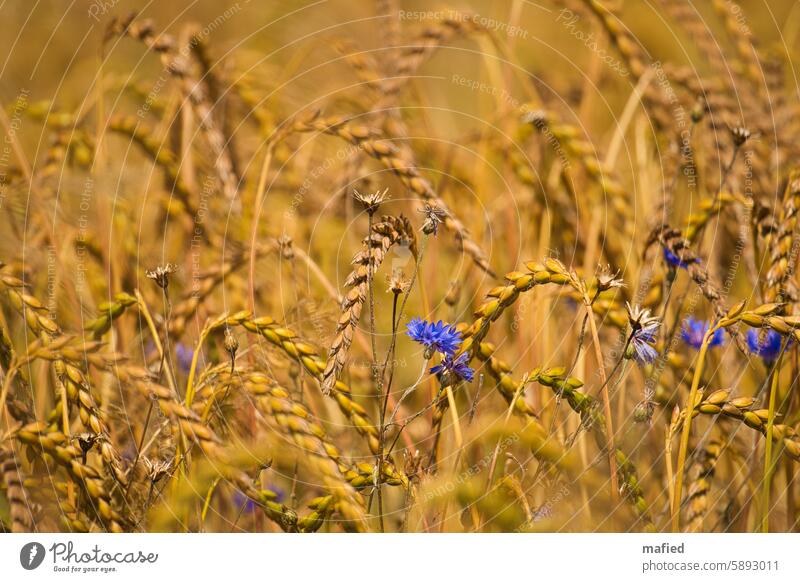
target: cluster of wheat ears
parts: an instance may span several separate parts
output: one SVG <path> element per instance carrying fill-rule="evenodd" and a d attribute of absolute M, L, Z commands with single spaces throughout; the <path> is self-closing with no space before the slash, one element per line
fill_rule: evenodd
<path fill-rule="evenodd" d="M 107 15 L 100 52 L 102 64 L 77 107 L 24 92 L 4 106 L 0 248 L 0 524 L 7 531 L 268 531 L 309 532 L 798 531 L 800 394 L 797 264 L 800 187 L 797 86 L 791 53 L 743 30 L 741 9 L 730 1 L 712 0 L 705 18 L 683 0 L 655 2 L 680 44 L 703 56 L 696 65 L 654 57 L 646 39 L 632 35 L 614 1 L 568 0 L 549 2 L 551 23 L 582 65 L 526 71 L 532 41 L 523 37 L 522 2 L 510 2 L 509 26 L 450 9 L 403 19 L 399 1 L 383 0 L 368 6 L 379 49 L 361 47 L 356 36 L 323 31 L 274 58 L 216 45 L 208 28 L 187 24 L 172 36 L 141 15 Z M 136 51 L 146 74 L 124 68 L 114 55 Z M 446 70 L 450 56 L 453 79 L 424 73 Z M 325 75 L 305 63 L 317 56 Z"/>

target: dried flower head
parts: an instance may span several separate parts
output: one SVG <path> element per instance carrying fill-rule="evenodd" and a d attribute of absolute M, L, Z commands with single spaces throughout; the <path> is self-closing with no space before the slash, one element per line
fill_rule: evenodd
<path fill-rule="evenodd" d="M 751 132 L 743 126 L 737 126 L 729 129 L 732 135 L 733 141 L 736 147 L 740 147 L 746 143 L 751 136 Z"/>
<path fill-rule="evenodd" d="M 651 422 L 655 411 L 655 403 L 649 399 L 645 399 L 636 405 L 633 411 L 633 420 L 637 423 Z"/>
<path fill-rule="evenodd" d="M 87 432 L 83 432 L 73 437 L 73 440 L 77 441 L 82 453 L 82 464 L 86 463 L 88 453 L 92 449 L 96 442 L 100 440 L 101 435 L 97 433 Z"/>
<path fill-rule="evenodd" d="M 428 235 L 433 234 L 435 237 L 438 233 L 439 225 L 443 223 L 447 215 L 447 213 L 442 209 L 436 206 L 425 203 L 424 208 L 419 211 L 425 215 L 425 219 L 421 231 Z"/>
<path fill-rule="evenodd" d="M 290 260 L 294 258 L 293 240 L 292 237 L 286 234 L 284 234 L 279 237 L 277 241 L 279 246 L 279 250 L 280 254 L 283 259 Z"/>
<path fill-rule="evenodd" d="M 535 110 L 524 114 L 522 119 L 523 123 L 529 123 L 540 129 L 547 123 L 547 113 L 543 110 Z"/>
<path fill-rule="evenodd" d="M 167 290 L 169 283 L 169 277 L 178 270 L 177 265 L 170 263 L 164 264 L 166 265 L 156 267 L 154 270 L 146 270 L 146 277 L 152 280 L 163 290 Z"/>
<path fill-rule="evenodd" d="M 373 193 L 369 194 L 363 194 L 354 189 L 354 193 L 353 195 L 356 201 L 360 203 L 368 214 L 372 215 L 376 213 L 380 206 L 388 197 L 388 187 L 381 192 L 377 190 Z"/>
<path fill-rule="evenodd" d="M 709 110 L 708 102 L 701 95 L 697 100 L 690 113 L 692 122 L 696 124 L 700 122 Z"/>
<path fill-rule="evenodd" d="M 148 458 L 144 456 L 143 461 L 148 478 L 153 485 L 165 477 L 171 474 L 172 470 L 172 460 L 162 460 L 152 461 Z"/>
<path fill-rule="evenodd" d="M 635 330 L 647 326 L 653 322 L 660 323 L 658 317 L 652 316 L 650 314 L 650 309 L 641 307 L 637 305 L 632 305 L 628 302 L 626 302 L 626 309 L 628 314 L 629 322 L 633 330 Z"/>
<path fill-rule="evenodd" d="M 388 285 L 387 292 L 399 295 L 406 291 L 409 285 L 409 281 L 404 277 L 404 273 L 399 269 L 395 269 L 391 276 L 387 276 L 387 283 Z"/>
<path fill-rule="evenodd" d="M 623 279 L 619 275 L 619 270 L 612 272 L 610 266 L 603 267 L 597 277 L 597 287 L 600 292 L 614 288 L 621 288 L 625 286 Z"/>
<path fill-rule="evenodd" d="M 234 370 L 236 353 L 239 347 L 239 343 L 238 340 L 229 327 L 226 327 L 224 334 L 224 346 L 225 350 L 229 353 L 231 360 L 231 374 Z"/>

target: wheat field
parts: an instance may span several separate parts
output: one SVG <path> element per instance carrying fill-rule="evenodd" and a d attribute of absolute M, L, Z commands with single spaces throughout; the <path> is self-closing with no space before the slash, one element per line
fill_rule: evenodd
<path fill-rule="evenodd" d="M 0 5 L 8 27 L 0 72 L 0 529 L 24 532 L 798 532 L 800 437 L 800 317 L 797 267 L 800 166 L 798 79 L 800 4 L 788 1 L 463 0 L 444 6 L 401 0 L 304 2 L 247 0 L 150 3 L 121 0 L 31 3 L 15 0 Z"/>

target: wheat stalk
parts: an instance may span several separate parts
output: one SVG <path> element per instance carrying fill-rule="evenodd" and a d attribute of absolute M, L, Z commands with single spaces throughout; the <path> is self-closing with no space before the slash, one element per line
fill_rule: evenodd
<path fill-rule="evenodd" d="M 322 390 L 325 395 L 329 395 L 334 388 L 342 369 L 346 365 L 347 355 L 367 294 L 370 275 L 376 272 L 390 248 L 397 243 L 408 247 L 416 258 L 416 238 L 410 222 L 404 217 L 382 216 L 380 221 L 372 225 L 372 230 L 364 241 L 364 250 L 355 255 L 352 261 L 355 267 L 344 283 L 345 288 L 350 288 L 344 295 L 341 305 L 341 314 L 338 321 L 334 339 L 330 347 L 325 368 L 322 375 Z"/>

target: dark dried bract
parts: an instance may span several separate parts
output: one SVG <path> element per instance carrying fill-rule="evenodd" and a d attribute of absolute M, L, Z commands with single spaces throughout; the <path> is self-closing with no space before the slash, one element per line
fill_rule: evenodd
<path fill-rule="evenodd" d="M 178 269 L 177 265 L 170 263 L 164 264 L 166 265 L 156 267 L 155 269 L 146 271 L 146 276 L 157 284 L 163 291 L 168 289 L 170 276 L 175 273 Z"/>
<path fill-rule="evenodd" d="M 421 211 L 425 217 L 422 228 L 422 232 L 428 235 L 437 235 L 439 226 L 443 223 L 447 215 L 447 213 L 442 209 L 430 204 L 426 203 Z"/>
<path fill-rule="evenodd" d="M 741 126 L 738 126 L 730 129 L 734 144 L 738 147 L 740 147 L 743 145 L 749 140 L 751 136 L 751 132 L 747 129 Z"/>

